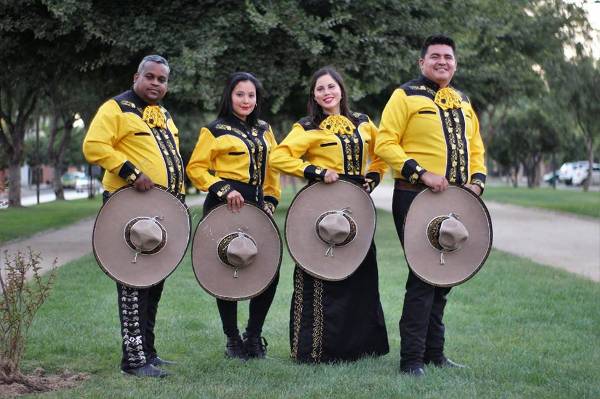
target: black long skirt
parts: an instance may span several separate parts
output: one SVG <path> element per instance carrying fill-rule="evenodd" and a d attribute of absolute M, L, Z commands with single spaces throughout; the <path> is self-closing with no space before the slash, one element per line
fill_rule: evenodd
<path fill-rule="evenodd" d="M 294 291 L 291 304 L 290 335 L 291 357 L 300 362 L 318 363 L 323 362 L 353 361 L 365 356 L 379 356 L 389 353 L 389 348 L 386 327 L 378 289 L 378 275 L 375 244 L 373 243 L 364 261 L 352 275 L 345 280 L 334 282 L 326 281 L 312 277 L 296 265 L 294 275 Z"/>

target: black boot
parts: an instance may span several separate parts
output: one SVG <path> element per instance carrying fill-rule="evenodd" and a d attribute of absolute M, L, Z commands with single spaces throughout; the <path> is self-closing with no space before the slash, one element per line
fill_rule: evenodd
<path fill-rule="evenodd" d="M 226 345 L 225 356 L 231 358 L 237 358 L 243 360 L 247 360 L 248 358 L 244 345 L 244 343 L 239 335 L 235 336 L 227 337 L 227 341 Z"/>
<path fill-rule="evenodd" d="M 247 354 L 249 358 L 263 359 L 266 357 L 266 353 L 268 344 L 265 338 L 261 336 L 257 336 L 249 335 L 246 331 L 243 335 L 244 342 L 244 346 Z"/>

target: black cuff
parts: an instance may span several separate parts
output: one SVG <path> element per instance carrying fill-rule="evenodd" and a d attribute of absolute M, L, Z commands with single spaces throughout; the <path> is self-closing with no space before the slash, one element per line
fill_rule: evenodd
<path fill-rule="evenodd" d="M 142 174 L 140 170 L 135 167 L 130 161 L 126 161 L 119 170 L 118 175 L 125 180 L 130 184 L 133 184 L 138 177 Z"/>
<path fill-rule="evenodd" d="M 476 173 L 471 176 L 470 183 L 471 184 L 479 186 L 481 189 L 482 194 L 483 192 L 485 187 L 486 175 L 481 173 Z"/>
<path fill-rule="evenodd" d="M 313 165 L 310 165 L 304 169 L 304 177 L 309 180 L 322 181 L 323 181 L 327 170 Z"/>
<path fill-rule="evenodd" d="M 426 169 L 422 168 L 414 159 L 410 159 L 405 162 L 403 167 L 401 171 L 401 175 L 412 184 L 416 184 L 421 176 L 426 172 Z"/>
<path fill-rule="evenodd" d="M 220 181 L 215 183 L 209 187 L 209 191 L 213 193 L 218 197 L 221 199 L 223 198 L 232 191 L 233 191 L 233 189 L 229 183 L 225 181 Z"/>
<path fill-rule="evenodd" d="M 273 206 L 273 210 L 277 207 L 278 203 L 278 201 L 275 197 L 271 196 L 265 196 L 264 199 L 264 201 L 269 203 Z"/>
<path fill-rule="evenodd" d="M 366 182 L 368 183 L 370 188 L 370 192 L 374 192 L 372 191 L 377 187 L 380 182 L 381 177 L 379 173 L 375 172 L 370 172 L 366 174 L 365 179 L 366 177 Z"/>

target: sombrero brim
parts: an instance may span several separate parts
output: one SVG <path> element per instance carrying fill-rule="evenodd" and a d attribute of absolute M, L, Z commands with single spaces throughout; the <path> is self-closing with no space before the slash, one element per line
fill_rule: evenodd
<path fill-rule="evenodd" d="M 173 272 L 184 257 L 190 239 L 191 221 L 187 206 L 163 188 L 155 185 L 150 191 L 140 192 L 129 185 L 114 192 L 100 210 L 95 221 L 92 239 L 94 254 L 101 269 L 110 277 L 121 284 L 135 288 L 146 288 L 157 284 L 166 278 Z M 149 255 L 139 254 L 134 264 L 135 252 L 126 242 L 124 238 L 124 228 L 130 220 L 137 217 L 159 217 L 161 225 L 165 228 L 167 235 L 167 241 L 165 245 L 158 253 Z"/>
<path fill-rule="evenodd" d="M 366 256 L 373 240 L 376 223 L 376 213 L 374 205 L 368 193 L 358 185 L 340 180 L 332 184 L 317 183 L 307 186 L 298 192 L 288 210 L 285 227 L 285 234 L 287 246 L 290 254 L 294 261 L 304 270 L 313 276 L 323 280 L 338 281 L 345 279 L 355 272 Z M 344 209 L 348 209 L 357 226 L 356 236 L 353 241 L 345 245 L 333 248 L 333 256 L 326 255 L 329 246 L 318 237 L 315 226 L 320 215 L 327 211 Z"/>
<path fill-rule="evenodd" d="M 420 279 L 430 284 L 443 287 L 454 286 L 465 282 L 475 275 L 485 263 L 491 249 L 493 234 L 491 219 L 487 208 L 481 199 L 469 190 L 461 187 L 452 186 L 443 192 L 435 193 L 428 189 L 423 191 L 416 196 L 409 209 L 404 224 L 404 247 L 405 257 L 410 268 Z M 427 237 L 427 227 L 430 221 L 438 216 L 446 215 L 450 213 L 456 214 L 469 232 L 469 237 L 462 247 L 456 251 L 444 253 L 444 265 L 440 260 L 440 251 L 432 246 Z"/>
<path fill-rule="evenodd" d="M 243 300 L 259 295 L 269 286 L 275 277 L 281 263 L 282 255 L 282 244 L 279 231 L 273 219 L 260 209 L 252 204 L 244 204 L 239 213 L 232 213 L 225 204 L 213 209 L 204 217 L 197 227 L 192 244 L 192 264 L 197 279 L 201 287 L 214 297 L 226 300 Z M 232 233 L 241 231 L 248 234 L 255 241 L 258 253 L 251 265 L 237 269 L 237 277 L 234 276 L 234 269 L 222 262 L 218 255 L 218 246 L 222 239 Z"/>

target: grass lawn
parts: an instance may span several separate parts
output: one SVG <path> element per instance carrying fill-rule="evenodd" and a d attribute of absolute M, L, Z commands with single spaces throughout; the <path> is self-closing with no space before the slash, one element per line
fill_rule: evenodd
<path fill-rule="evenodd" d="M 0 244 L 10 240 L 27 237 L 44 230 L 62 227 L 75 222 L 85 217 L 91 217 L 96 215 L 101 203 L 101 196 L 98 195 L 94 200 L 83 199 L 64 201 L 55 201 L 28 207 L 18 208 L 11 208 L 0 210 Z"/>
<path fill-rule="evenodd" d="M 489 186 L 485 188 L 484 199 L 529 207 L 535 207 L 593 217 L 600 218 L 600 192 L 586 192 L 570 190 L 555 190 L 551 188 L 537 188 L 531 189 L 527 188 L 499 187 L 493 187 Z"/>
<path fill-rule="evenodd" d="M 453 359 L 470 366 L 464 370 L 444 370 L 429 368 L 424 379 L 416 379 L 398 374 L 399 348 L 398 323 L 402 307 L 406 268 L 390 213 L 379 211 L 377 242 L 382 300 L 386 318 L 391 349 L 388 355 L 347 364 L 309 366 L 295 364 L 289 357 L 288 327 L 293 264 L 285 253 L 278 290 L 263 333 L 269 343 L 267 360 L 242 362 L 223 358 L 224 340 L 214 299 L 202 290 L 196 282 L 188 256 L 166 283 L 157 320 L 157 347 L 162 357 L 178 361 L 171 369 L 174 375 L 160 381 L 123 376 L 119 373 L 120 345 L 115 283 L 101 272 L 91 255 L 61 267 L 53 294 L 42 308 L 33 326 L 24 364 L 25 372 L 40 366 L 55 374 L 65 369 L 89 372 L 92 377 L 76 389 L 42 395 L 48 398 L 279 398 L 553 398 L 600 398 L 600 314 L 598 304 L 600 285 L 592 282 L 494 250 L 482 271 L 471 280 L 451 292 L 445 318 L 447 335 L 446 354 Z M 240 328 L 244 328 L 247 315 L 247 302 L 242 302 L 239 311 Z M 284 205 L 277 212 L 278 224 L 283 227 Z"/>

